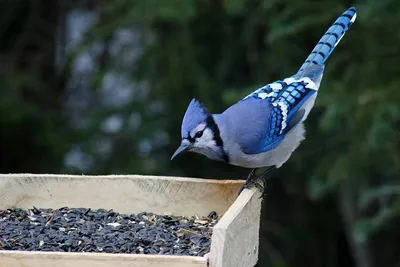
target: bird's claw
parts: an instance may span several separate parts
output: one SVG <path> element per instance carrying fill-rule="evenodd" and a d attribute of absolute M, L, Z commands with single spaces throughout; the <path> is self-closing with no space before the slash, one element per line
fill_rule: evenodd
<path fill-rule="evenodd" d="M 260 190 L 261 194 L 260 199 L 265 191 L 266 183 L 265 175 L 256 176 L 255 173 L 254 169 L 249 175 L 247 179 L 244 184 L 240 187 L 238 195 L 245 189 L 251 189 L 253 186 Z"/>

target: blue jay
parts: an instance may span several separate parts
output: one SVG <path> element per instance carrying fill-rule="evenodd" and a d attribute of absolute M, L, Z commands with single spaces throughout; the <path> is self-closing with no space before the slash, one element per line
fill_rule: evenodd
<path fill-rule="evenodd" d="M 181 145 L 172 156 L 171 160 L 184 151 L 189 151 L 201 154 L 213 160 L 222 161 L 229 164 L 253 169 L 248 176 L 239 193 L 245 188 L 257 187 L 263 192 L 266 181 L 266 175 L 272 170 L 282 166 L 305 138 L 305 129 L 303 123 L 314 105 L 323 75 L 325 62 L 346 32 L 356 19 L 356 7 L 351 7 L 342 14 L 331 26 L 318 42 L 297 73 L 290 77 L 263 86 L 228 108 L 222 114 L 211 114 L 196 98 L 191 101 L 185 113 L 181 127 Z M 269 167 L 265 172 L 258 176 L 255 175 L 257 168 Z"/>

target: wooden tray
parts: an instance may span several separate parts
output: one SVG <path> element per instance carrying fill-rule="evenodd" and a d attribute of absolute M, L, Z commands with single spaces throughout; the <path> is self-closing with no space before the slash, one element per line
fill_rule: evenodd
<path fill-rule="evenodd" d="M 258 257 L 258 248 L 260 213 L 261 205 L 260 193 L 257 189 L 245 190 L 237 198 L 237 192 L 243 181 L 239 180 L 218 180 L 172 177 L 128 175 L 93 176 L 38 174 L 0 174 L 0 209 L 15 207 L 27 209 L 34 206 L 40 208 L 82 207 L 95 209 L 99 208 L 110 209 L 123 213 L 137 213 L 145 211 L 161 214 L 169 212 L 175 215 L 193 216 L 194 215 L 205 216 L 212 210 L 224 215 L 219 222 L 214 226 L 210 253 L 204 257 L 124 254 L 51 252 L 0 251 L 0 267 L 134 267 L 204 267 L 208 266 L 217 267 L 251 267 L 256 264 Z"/>

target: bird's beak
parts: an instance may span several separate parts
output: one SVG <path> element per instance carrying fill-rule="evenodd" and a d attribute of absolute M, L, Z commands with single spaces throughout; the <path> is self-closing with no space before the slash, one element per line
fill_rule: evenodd
<path fill-rule="evenodd" d="M 171 158 L 172 161 L 177 155 L 178 155 L 188 150 L 189 150 L 190 146 L 188 144 L 184 144 L 182 143 L 174 153 Z"/>

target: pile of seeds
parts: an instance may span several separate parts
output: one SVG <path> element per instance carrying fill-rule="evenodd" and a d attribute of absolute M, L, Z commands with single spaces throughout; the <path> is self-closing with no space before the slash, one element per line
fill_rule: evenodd
<path fill-rule="evenodd" d="M 92 252 L 177 255 L 203 256 L 210 251 L 212 228 L 218 221 L 218 215 L 213 211 L 206 217 L 201 218 L 194 216 L 190 218 L 168 215 L 158 215 L 146 212 L 133 215 L 120 214 L 111 210 L 95 210 L 80 208 L 40 209 L 35 208 L 26 210 L 16 208 L 4 210 L 0 210 L 0 250 L 45 251 L 74 252 Z"/>

